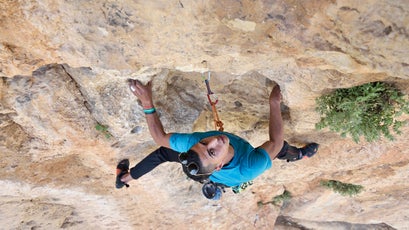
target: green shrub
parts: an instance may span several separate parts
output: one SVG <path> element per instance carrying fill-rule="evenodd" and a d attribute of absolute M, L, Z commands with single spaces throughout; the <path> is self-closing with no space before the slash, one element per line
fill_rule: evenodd
<path fill-rule="evenodd" d="M 112 135 L 109 133 L 108 128 L 109 127 L 99 124 L 98 122 L 95 126 L 95 128 L 98 132 L 99 130 L 108 140 Z"/>
<path fill-rule="evenodd" d="M 274 197 L 271 201 L 263 203 L 262 201 L 258 201 L 257 203 L 258 207 L 269 204 L 278 205 L 284 202 L 289 201 L 292 197 L 290 192 L 286 190 L 284 190 L 283 194 L 279 195 Z"/>
<path fill-rule="evenodd" d="M 344 196 L 348 196 L 346 195 L 353 196 L 359 194 L 363 189 L 364 187 L 360 185 L 349 184 L 347 183 L 343 183 L 339 181 L 333 180 L 324 180 L 320 182 L 322 186 L 329 188 L 338 193 Z"/>
<path fill-rule="evenodd" d="M 284 190 L 283 194 L 279 195 L 274 197 L 272 201 L 272 204 L 277 205 L 278 205 L 283 202 L 289 201 L 292 197 L 290 192 L 286 190 Z"/>
<path fill-rule="evenodd" d="M 409 114 L 409 103 L 401 92 L 389 84 L 381 82 L 374 82 L 346 89 L 336 89 L 333 93 L 319 97 L 316 101 L 317 105 L 316 110 L 321 114 L 321 120 L 316 125 L 317 130 L 327 127 L 331 130 L 341 134 L 342 137 L 351 136 L 355 142 L 359 142 L 360 137 L 364 136 L 369 143 L 377 140 L 383 135 L 390 140 L 392 140 L 391 127 L 396 134 L 402 133 L 398 130 L 403 126 L 404 122 L 395 119 L 404 113 Z"/>

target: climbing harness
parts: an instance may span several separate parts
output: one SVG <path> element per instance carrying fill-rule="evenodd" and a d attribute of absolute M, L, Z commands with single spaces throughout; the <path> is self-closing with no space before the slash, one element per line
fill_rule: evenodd
<path fill-rule="evenodd" d="M 214 120 L 215 125 L 215 129 L 219 131 L 223 131 L 224 130 L 223 126 L 223 122 L 220 120 L 216 107 L 217 102 L 218 104 L 218 100 L 217 98 L 214 100 L 211 99 L 211 95 L 215 96 L 213 95 L 215 94 L 211 91 L 210 86 L 209 79 L 210 81 L 210 71 L 208 71 L 208 77 L 209 78 L 205 79 L 205 82 L 207 90 L 207 97 L 212 109 L 212 112 Z"/>

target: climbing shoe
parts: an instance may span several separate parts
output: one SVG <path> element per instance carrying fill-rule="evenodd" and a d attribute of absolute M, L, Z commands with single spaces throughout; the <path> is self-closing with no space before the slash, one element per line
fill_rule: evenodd
<path fill-rule="evenodd" d="M 307 145 L 300 149 L 302 154 L 302 158 L 309 158 L 313 156 L 317 153 L 319 145 L 320 144 L 315 143 L 311 143 Z"/>
<path fill-rule="evenodd" d="M 119 162 L 116 169 L 116 188 L 119 189 L 123 187 L 124 186 L 129 187 L 129 185 L 128 184 L 121 181 L 122 176 L 123 176 L 128 173 L 129 169 L 129 161 L 128 159 L 124 159 Z"/>

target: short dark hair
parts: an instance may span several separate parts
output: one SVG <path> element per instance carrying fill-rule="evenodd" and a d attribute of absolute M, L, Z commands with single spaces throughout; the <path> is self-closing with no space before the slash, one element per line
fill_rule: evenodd
<path fill-rule="evenodd" d="M 189 163 L 192 162 L 196 163 L 199 167 L 199 171 L 196 173 L 199 175 L 193 175 L 188 171 L 187 166 L 182 164 L 182 166 L 183 170 L 188 177 L 192 179 L 201 183 L 203 183 L 208 180 L 208 178 L 213 170 L 210 170 L 211 167 L 204 167 L 197 152 L 193 150 L 188 150 L 187 155 L 188 153 L 188 161 Z"/>
<path fill-rule="evenodd" d="M 191 154 L 195 161 L 196 162 L 197 162 L 200 168 L 199 172 L 197 173 L 204 174 L 210 174 L 214 171 L 215 167 L 214 165 L 210 165 L 204 166 L 200 158 L 198 153 L 195 151 L 191 149 L 188 152 L 188 154 Z"/>

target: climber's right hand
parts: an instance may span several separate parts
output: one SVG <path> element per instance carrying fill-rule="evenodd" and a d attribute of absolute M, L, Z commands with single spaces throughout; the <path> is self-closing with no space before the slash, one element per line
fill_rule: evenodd
<path fill-rule="evenodd" d="M 139 80 L 129 79 L 128 82 L 132 93 L 141 101 L 143 108 L 147 109 L 155 107 L 153 106 L 152 91 L 152 81 L 149 81 L 146 85 L 142 84 Z"/>

